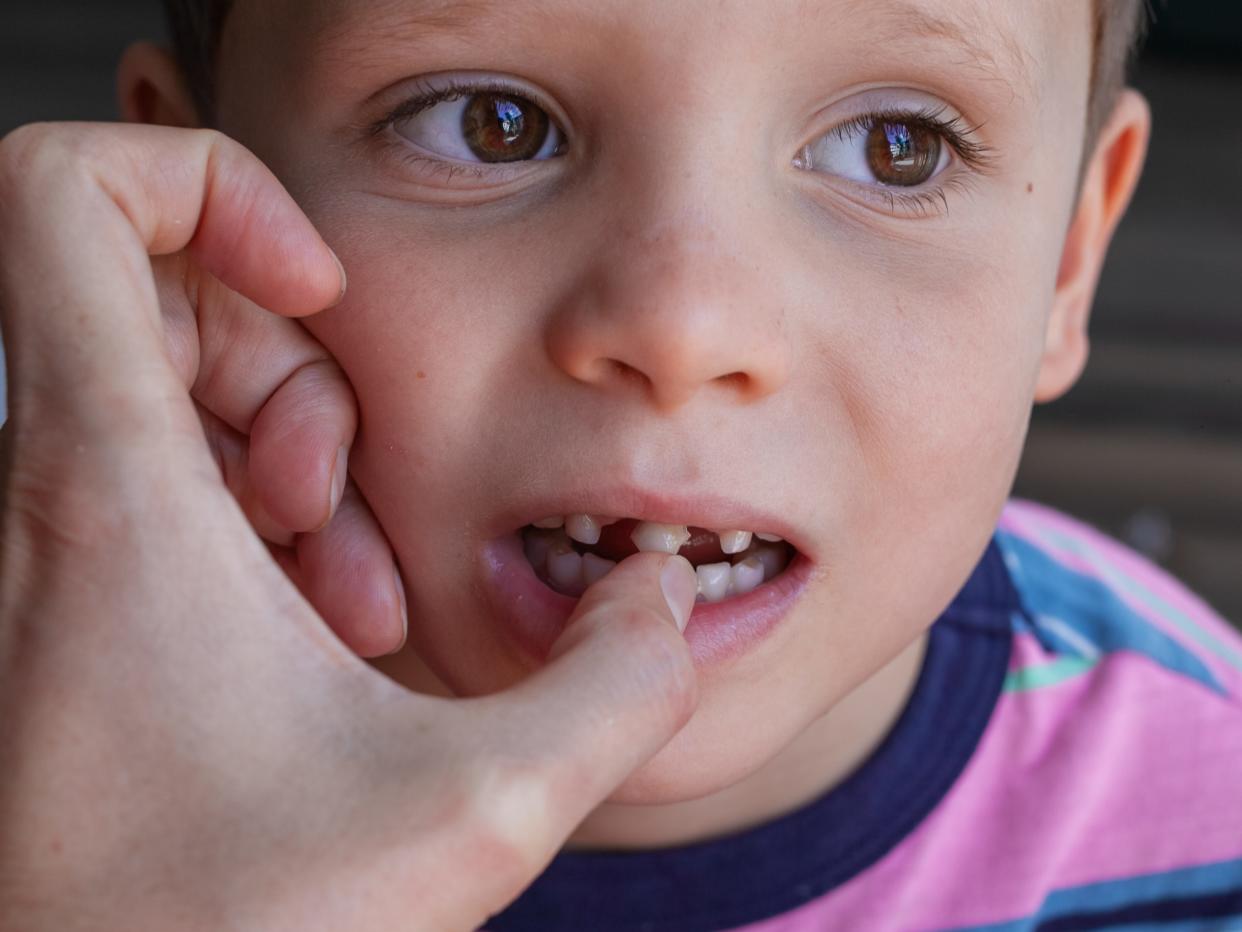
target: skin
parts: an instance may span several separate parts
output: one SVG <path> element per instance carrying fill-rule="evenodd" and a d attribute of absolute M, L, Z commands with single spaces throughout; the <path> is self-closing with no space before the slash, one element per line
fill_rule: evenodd
<path fill-rule="evenodd" d="M 929 627 L 975 567 L 1012 485 L 1033 404 L 1055 400 L 1074 384 L 1088 356 L 1087 319 L 1104 254 L 1141 171 L 1151 121 L 1143 99 L 1127 90 L 1090 151 L 1084 136 L 1091 49 L 1088 4 L 923 0 L 906 9 L 853 0 L 722 2 L 507 0 L 415 25 L 417 5 L 363 0 L 240 0 L 227 25 L 220 58 L 217 126 L 257 154 L 285 185 L 349 272 L 345 302 L 303 323 L 339 365 L 357 398 L 360 425 L 349 469 L 405 577 L 410 627 L 407 648 L 375 666 L 416 691 L 477 697 L 524 680 L 537 665 L 504 634 L 479 591 L 478 552 L 504 515 L 525 515 L 542 498 L 604 484 L 660 494 L 735 496 L 784 518 L 817 567 L 813 582 L 781 627 L 744 657 L 698 673 L 698 707 L 686 726 L 580 825 L 572 845 L 639 848 L 695 840 L 762 822 L 832 787 L 872 751 L 902 710 L 917 677 Z M 449 71 L 509 74 L 555 108 L 570 137 L 565 157 L 450 179 L 360 131 L 409 94 L 417 76 Z M 945 195 L 911 211 L 852 181 L 792 167 L 800 148 L 877 102 L 950 108 L 992 152 L 986 172 L 956 162 L 937 181 Z M 188 126 L 197 118 L 168 54 L 140 45 L 121 65 L 122 98 L 129 119 Z M 931 21 L 960 24 L 960 41 Z"/>

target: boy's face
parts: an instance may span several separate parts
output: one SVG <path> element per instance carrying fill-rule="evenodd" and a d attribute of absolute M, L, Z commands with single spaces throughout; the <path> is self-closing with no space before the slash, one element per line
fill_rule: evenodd
<path fill-rule="evenodd" d="M 687 728 L 614 798 L 635 802 L 701 796 L 752 771 L 919 637 L 955 594 L 980 556 L 1013 482 L 1033 400 L 1056 396 L 1071 382 L 1048 372 L 1043 355 L 1078 178 L 1090 66 L 1090 4 L 1016 0 L 677 0 L 481 0 L 477 2 L 240 0 L 224 37 L 218 124 L 271 164 L 345 263 L 350 283 L 346 303 L 308 323 L 344 368 L 359 397 L 362 426 L 350 469 L 394 546 L 411 595 L 411 648 L 454 693 L 488 693 L 526 676 L 568 612 L 521 556 L 518 529 L 551 515 L 594 513 L 705 527 L 779 532 L 797 546 L 801 561 L 762 590 L 693 619 L 688 634 L 700 666 L 700 706 Z M 444 88 L 450 79 L 473 89 L 383 129 L 384 118 L 406 100 Z M 938 134 L 937 122 L 962 133 L 961 152 Z"/>

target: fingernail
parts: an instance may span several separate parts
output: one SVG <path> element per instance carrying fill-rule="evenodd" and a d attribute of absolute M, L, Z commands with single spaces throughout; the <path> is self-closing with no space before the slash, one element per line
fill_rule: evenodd
<path fill-rule="evenodd" d="M 397 592 L 403 627 L 403 632 L 401 642 L 395 650 L 390 653 L 394 654 L 404 649 L 408 635 L 408 606 L 404 583 L 401 575 L 399 569 L 394 566 L 394 579 Z"/>
<path fill-rule="evenodd" d="M 666 563 L 661 574 L 662 589 L 679 631 L 684 632 L 694 605 L 697 592 L 697 577 L 691 564 L 683 557 L 673 556 Z"/>
<path fill-rule="evenodd" d="M 348 284 L 347 277 L 343 264 L 335 252 L 329 246 L 329 251 L 336 264 L 339 271 L 340 281 L 340 291 L 336 300 L 329 305 L 329 309 L 337 306 L 343 301 L 346 294 Z"/>
<path fill-rule="evenodd" d="M 330 506 L 330 513 L 334 514 L 341 503 L 348 473 L 348 463 L 349 449 L 343 445 L 338 451 L 332 479 Z"/>

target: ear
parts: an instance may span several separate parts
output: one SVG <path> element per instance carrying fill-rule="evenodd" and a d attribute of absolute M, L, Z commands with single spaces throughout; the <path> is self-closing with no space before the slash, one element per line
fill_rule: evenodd
<path fill-rule="evenodd" d="M 128 122 L 184 127 L 200 127 L 202 123 L 184 75 L 174 56 L 166 49 L 149 42 L 131 44 L 125 51 L 118 66 L 117 79 L 118 104 L 122 119 Z"/>
<path fill-rule="evenodd" d="M 1114 232 L 1131 199 L 1143 167 L 1151 129 L 1150 107 L 1140 93 L 1128 88 L 1121 95 L 1101 134 L 1085 173 L 1075 213 L 1064 244 L 1052 310 L 1047 325 L 1043 355 L 1034 398 L 1037 403 L 1052 401 L 1067 392 L 1077 381 L 1085 365 L 1089 350 L 1087 325 L 1105 256 Z"/>

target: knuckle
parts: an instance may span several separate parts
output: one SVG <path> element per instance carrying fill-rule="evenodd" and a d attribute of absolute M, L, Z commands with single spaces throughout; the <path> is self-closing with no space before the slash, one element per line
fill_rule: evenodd
<path fill-rule="evenodd" d="M 460 782 L 457 827 L 484 869 L 494 878 L 504 878 L 522 885 L 537 873 L 547 857 L 545 850 L 549 843 L 549 827 L 553 822 L 552 786 L 546 767 L 512 754 L 490 752 L 475 760 Z"/>
<path fill-rule="evenodd" d="M 32 123 L 17 128 L 0 140 L 0 176 L 6 186 L 17 184 L 24 186 L 50 169 L 59 174 L 83 163 L 90 151 L 85 139 L 89 131 L 71 124 L 57 123 Z"/>

